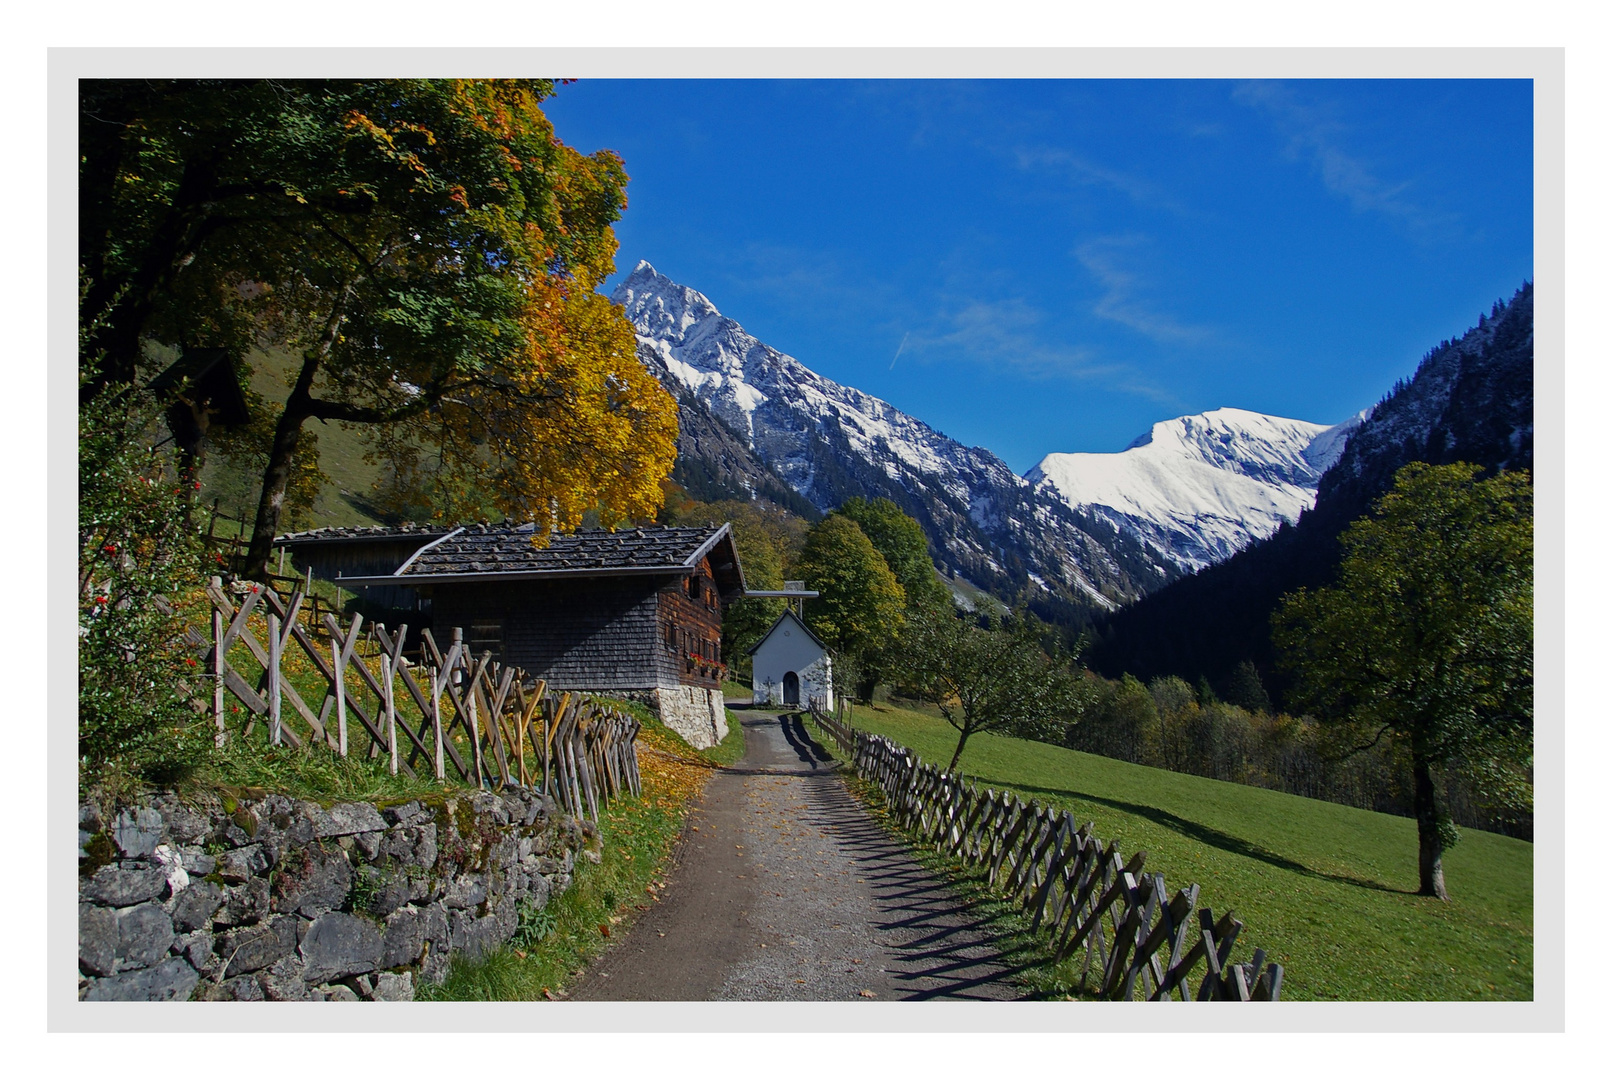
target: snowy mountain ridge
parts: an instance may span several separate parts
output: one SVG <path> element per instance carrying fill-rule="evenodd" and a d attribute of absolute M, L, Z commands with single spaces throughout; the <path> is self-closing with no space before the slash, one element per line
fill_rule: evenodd
<path fill-rule="evenodd" d="M 1361 425 L 1365 412 L 1332 427 L 1231 408 L 1162 421 L 1120 453 L 1052 453 L 1026 474 L 1027 480 L 1073 507 L 1086 510 L 1155 547 L 1184 570 L 1195 571 L 1227 557 L 1254 540 L 1264 538 L 1314 505 L 1319 478 L 1339 457 L 1350 433 Z"/>
<path fill-rule="evenodd" d="M 963 500 L 969 496 L 968 483 L 955 475 L 954 465 L 1001 474 L 993 478 L 1010 484 L 1019 479 L 991 453 L 969 449 L 878 398 L 819 376 L 797 360 L 757 340 L 724 315 L 702 294 L 659 274 L 647 261 L 642 261 L 611 297 L 626 308 L 638 334 L 641 358 L 649 351 L 658 366 L 711 409 L 728 426 L 746 438 L 793 487 L 826 512 L 838 502 L 816 497 L 812 461 L 797 444 L 799 433 L 777 422 L 792 411 L 838 420 L 852 448 L 866 459 L 883 450 L 891 458 L 884 471 L 898 481 L 902 468 L 942 477 L 948 493 Z"/>
<path fill-rule="evenodd" d="M 716 419 L 792 489 L 825 513 L 852 497 L 891 499 L 925 528 L 937 566 L 1007 599 L 1025 593 L 1068 606 L 1110 608 L 1144 594 L 1173 577 L 1173 569 L 1135 541 L 1039 492 L 988 450 L 966 447 L 880 399 L 823 377 L 751 335 L 696 290 L 676 283 L 642 261 L 612 294 L 636 328 L 639 358 L 686 407 L 697 407 Z M 720 472 L 730 462 L 705 463 L 706 473 Z"/>
<path fill-rule="evenodd" d="M 1235 552 L 1313 505 L 1318 478 L 1337 457 L 1359 417 L 1333 428 L 1230 408 L 1162 422 L 1119 454 L 1050 454 L 1022 478 L 987 449 L 966 447 L 882 400 L 819 375 L 795 359 L 753 337 L 702 294 L 659 273 L 643 261 L 612 293 L 636 329 L 639 358 L 682 403 L 704 427 L 733 433 L 726 448 L 716 452 L 680 438 L 679 455 L 721 458 L 702 462 L 705 473 L 731 476 L 753 494 L 755 469 L 765 469 L 824 513 L 851 497 L 889 498 L 923 525 L 938 566 L 1004 597 L 1045 594 L 1079 606 L 1113 608 Z M 747 472 L 735 463 L 735 439 L 760 463 Z"/>

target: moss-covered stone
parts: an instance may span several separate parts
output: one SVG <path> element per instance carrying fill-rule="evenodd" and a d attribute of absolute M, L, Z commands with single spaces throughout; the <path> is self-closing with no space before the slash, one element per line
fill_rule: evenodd
<path fill-rule="evenodd" d="M 117 857 L 117 848 L 105 829 L 96 832 L 84 845 L 85 858 L 80 860 L 79 872 L 81 877 L 91 877 L 98 869 L 115 861 Z"/>

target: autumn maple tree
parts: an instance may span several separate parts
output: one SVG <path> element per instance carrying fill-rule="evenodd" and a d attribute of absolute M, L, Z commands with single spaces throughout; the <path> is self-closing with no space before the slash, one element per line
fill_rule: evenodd
<path fill-rule="evenodd" d="M 430 491 L 433 511 L 447 517 L 490 503 L 507 515 L 568 531 L 592 510 L 606 525 L 655 513 L 675 452 L 676 406 L 636 359 L 631 324 L 595 288 L 614 268 L 614 223 L 625 204 L 626 173 L 613 152 L 583 155 L 559 141 L 539 105 L 554 87 L 544 80 L 96 80 L 80 88 L 80 268 L 85 285 L 80 320 L 93 328 L 84 353 L 96 361 L 82 382 L 82 403 L 138 384 L 143 355 L 152 342 L 177 350 L 220 347 L 241 358 L 255 345 L 274 344 L 298 358 L 270 440 L 247 562 L 254 570 L 266 565 L 307 421 L 360 425 L 395 475 Z"/>

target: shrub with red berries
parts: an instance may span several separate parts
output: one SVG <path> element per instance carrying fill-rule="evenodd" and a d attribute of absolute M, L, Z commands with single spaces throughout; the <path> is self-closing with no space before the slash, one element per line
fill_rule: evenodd
<path fill-rule="evenodd" d="M 191 767 L 210 742 L 205 726 L 197 725 L 180 684 L 198 679 L 196 656 L 184 645 L 183 628 L 170 601 L 200 579 L 201 547 L 198 531 L 188 520 L 186 499 L 193 490 L 191 477 L 175 477 L 170 463 L 151 448 L 161 439 L 156 403 L 139 393 L 105 394 L 79 411 L 79 751 L 82 778 L 90 781 L 115 773 L 142 780 L 169 780 Z"/>

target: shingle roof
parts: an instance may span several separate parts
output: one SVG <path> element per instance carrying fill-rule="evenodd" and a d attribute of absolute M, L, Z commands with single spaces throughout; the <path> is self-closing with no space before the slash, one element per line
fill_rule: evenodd
<path fill-rule="evenodd" d="M 621 572 L 679 572 L 688 570 L 727 531 L 727 527 L 642 527 L 611 532 L 606 530 L 581 530 L 571 535 L 554 535 L 542 549 L 532 545 L 533 524 L 518 526 L 472 525 L 420 550 L 399 572 L 399 578 L 411 579 L 429 576 L 484 574 L 577 574 Z"/>
<path fill-rule="evenodd" d="M 400 539 L 411 539 L 421 542 L 448 534 L 453 531 L 453 527 L 444 525 L 419 525 L 408 524 L 399 526 L 345 527 L 326 527 L 278 536 L 274 546 L 289 547 L 307 544 L 318 544 L 331 542 Z"/>

